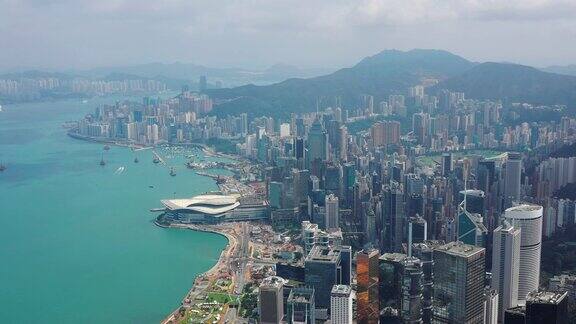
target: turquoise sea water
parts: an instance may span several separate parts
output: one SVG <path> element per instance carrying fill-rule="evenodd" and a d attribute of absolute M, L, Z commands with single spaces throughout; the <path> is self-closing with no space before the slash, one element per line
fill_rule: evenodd
<path fill-rule="evenodd" d="M 152 224 L 155 215 L 148 209 L 162 206 L 158 200 L 174 196 L 185 197 L 216 189 L 213 180 L 197 175 L 183 167 L 185 157 L 160 151 L 167 160 L 168 166 L 153 164 L 151 150 L 137 152 L 140 163 L 133 163 L 135 155 L 128 148 L 113 147 L 105 153 L 106 166 L 99 166 L 104 145 L 85 142 L 69 138 L 61 126 L 63 122 L 80 118 L 103 102 L 113 102 L 113 98 L 91 100 L 87 103 L 73 100 L 5 106 L 0 115 L 0 161 L 9 167 L 0 176 L 0 323 L 156 323 L 176 307 L 191 285 L 196 275 L 211 268 L 227 242 L 225 238 L 215 234 L 160 228 Z M 169 176 L 169 166 L 176 166 L 177 177 Z"/>

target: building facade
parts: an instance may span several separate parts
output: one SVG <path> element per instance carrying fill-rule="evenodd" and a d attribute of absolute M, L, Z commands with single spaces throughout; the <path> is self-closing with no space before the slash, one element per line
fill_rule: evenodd
<path fill-rule="evenodd" d="M 331 292 L 331 303 L 330 316 L 331 324 L 345 324 L 352 323 L 353 317 L 353 308 L 352 291 L 350 286 L 346 285 L 334 285 Z"/>

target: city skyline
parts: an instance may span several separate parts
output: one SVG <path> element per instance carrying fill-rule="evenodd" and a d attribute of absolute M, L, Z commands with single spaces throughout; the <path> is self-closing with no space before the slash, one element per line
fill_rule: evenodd
<path fill-rule="evenodd" d="M 115 0 L 0 0 L 0 215 L 0 260 L 9 266 L 0 273 L 0 319 L 11 324 L 41 317 L 45 323 L 96 322 L 100 323 L 371 324 L 386 323 L 541 324 L 576 324 L 576 27 L 576 0 L 461 0 L 253 1 Z"/>

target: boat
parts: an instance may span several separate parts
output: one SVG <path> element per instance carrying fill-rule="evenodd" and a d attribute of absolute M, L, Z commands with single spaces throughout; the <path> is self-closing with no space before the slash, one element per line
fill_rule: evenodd
<path fill-rule="evenodd" d="M 0 112 L 4 111 L 2 109 L 2 105 L 0 105 Z"/>
<path fill-rule="evenodd" d="M 105 145 L 103 149 L 107 151 L 110 150 L 110 146 L 109 145 Z"/>
<path fill-rule="evenodd" d="M 154 157 L 153 162 L 153 163 L 157 164 L 160 163 L 160 159 L 158 157 Z"/>
<path fill-rule="evenodd" d="M 101 165 L 99 166 L 105 166 L 106 162 L 104 161 L 103 154 L 101 160 L 99 164 Z"/>
<path fill-rule="evenodd" d="M 170 172 L 171 177 L 172 176 L 176 176 L 176 175 L 175 171 L 173 167 L 171 167 Z"/>
<path fill-rule="evenodd" d="M 0 164 L 0 172 L 2 172 L 6 170 L 7 168 L 4 164 Z"/>
<path fill-rule="evenodd" d="M 138 163 L 139 161 L 137 157 L 134 158 L 134 163 Z"/>
<path fill-rule="evenodd" d="M 154 188 L 154 186 L 152 185 L 147 186 L 150 188 Z"/>

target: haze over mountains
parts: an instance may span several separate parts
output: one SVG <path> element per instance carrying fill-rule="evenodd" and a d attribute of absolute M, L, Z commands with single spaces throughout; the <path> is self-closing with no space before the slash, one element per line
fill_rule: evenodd
<path fill-rule="evenodd" d="M 185 84 L 195 87 L 200 76 L 207 76 L 214 87 L 215 82 L 227 87 L 232 87 L 250 83 L 264 85 L 282 81 L 289 78 L 300 77 L 305 78 L 333 72 L 333 69 L 325 68 L 303 68 L 281 63 L 276 64 L 264 69 L 228 68 L 216 68 L 190 63 L 174 62 L 176 63 L 151 63 L 126 66 L 102 67 L 85 70 L 49 71 L 34 69 L 20 69 L 2 74 L 0 72 L 0 78 L 41 77 L 56 77 L 64 79 L 78 77 L 102 80 L 135 79 L 152 79 L 165 82 L 170 88 L 178 89 Z"/>
<path fill-rule="evenodd" d="M 465 92 L 468 98 L 483 99 L 507 99 L 512 102 L 525 102 L 535 104 L 563 104 L 575 109 L 576 102 L 576 77 L 546 72 L 528 66 L 506 63 L 475 63 L 446 51 L 436 50 L 415 49 L 410 51 L 387 50 L 366 58 L 352 67 L 342 69 L 327 75 L 305 79 L 291 79 L 275 84 L 264 86 L 247 85 L 228 89 L 215 89 L 208 92 L 210 96 L 220 101 L 213 112 L 218 115 L 235 114 L 242 112 L 265 115 L 284 115 L 294 112 L 314 111 L 319 104 L 323 108 L 332 104 L 335 97 L 339 97 L 341 103 L 345 107 L 358 105 L 361 95 L 366 94 L 373 95 L 376 102 L 384 100 L 391 94 L 406 94 L 409 87 L 420 84 L 427 79 L 438 79 L 441 83 L 429 89 L 429 93 L 434 93 L 442 89 Z"/>
<path fill-rule="evenodd" d="M 407 94 L 408 88 L 420 84 L 431 84 L 429 80 L 439 80 L 438 84 L 426 89 L 427 93 L 434 94 L 443 89 L 464 92 L 468 98 L 481 99 L 505 99 L 511 102 L 552 105 L 557 104 L 567 105 L 573 113 L 576 109 L 576 66 L 558 66 L 539 69 L 527 66 L 509 63 L 476 63 L 446 51 L 423 49 L 416 49 L 408 51 L 387 50 L 365 58 L 353 66 L 333 71 L 325 68 L 305 69 L 283 64 L 276 64 L 266 69 L 256 70 L 237 68 L 214 68 L 188 63 L 155 63 L 116 67 L 97 68 L 88 70 L 57 72 L 29 71 L 0 75 L 0 79 L 34 78 L 51 77 L 65 79 L 78 77 L 99 80 L 118 80 L 151 79 L 163 82 L 171 89 L 178 90 L 184 85 L 189 85 L 191 89 L 196 89 L 200 75 L 208 76 L 208 94 L 217 102 L 212 113 L 221 116 L 246 112 L 251 115 L 287 116 L 292 112 L 309 112 L 337 105 L 347 108 L 358 108 L 362 95 L 373 95 L 375 103 L 387 99 L 390 94 Z"/>

